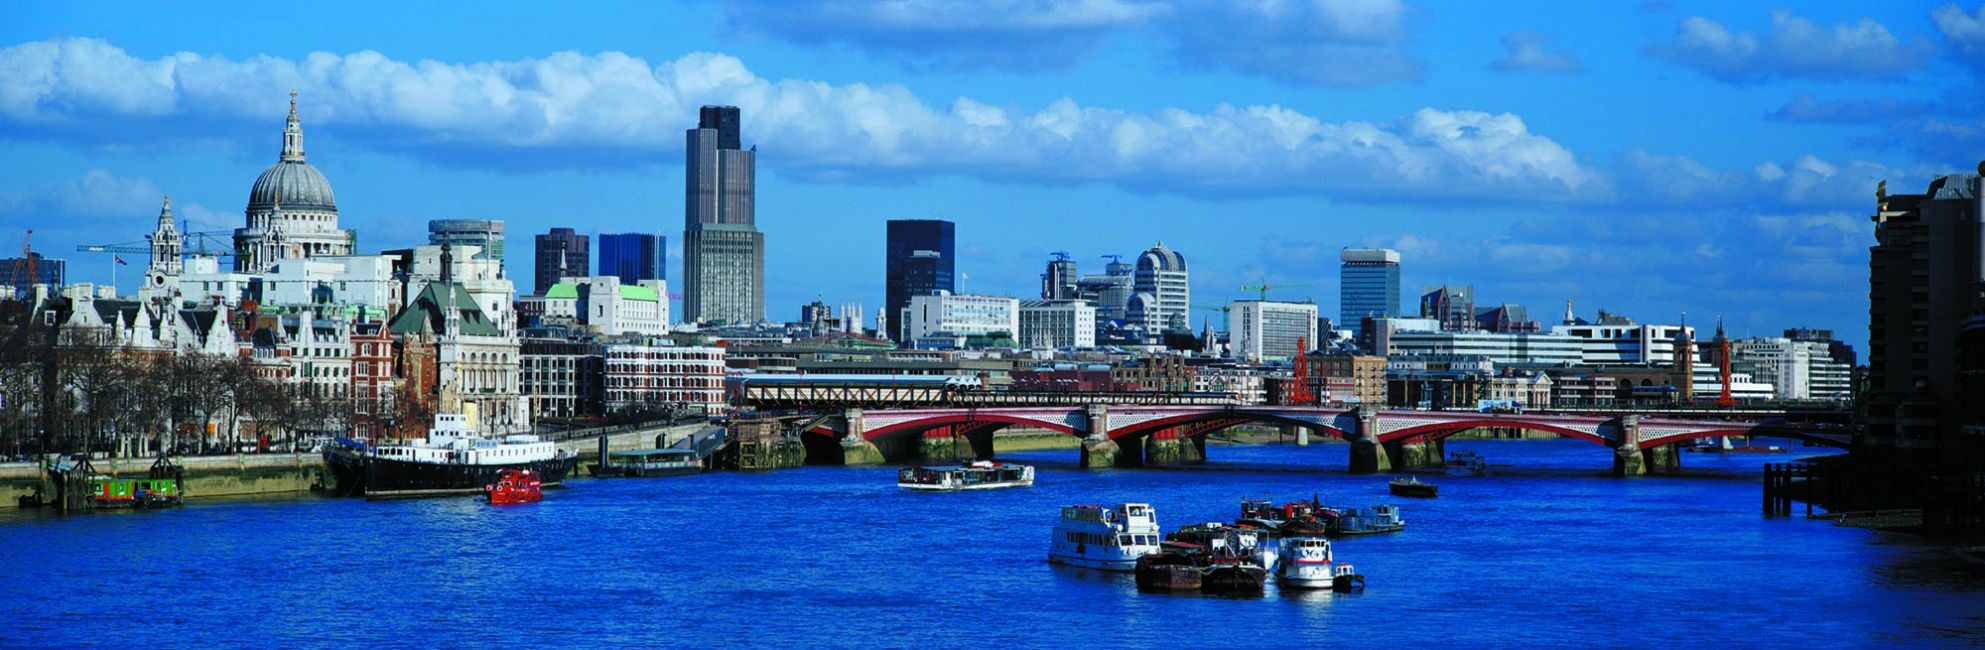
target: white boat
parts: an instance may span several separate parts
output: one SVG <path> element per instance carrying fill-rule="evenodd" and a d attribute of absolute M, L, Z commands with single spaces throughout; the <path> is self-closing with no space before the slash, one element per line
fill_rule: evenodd
<path fill-rule="evenodd" d="M 1445 465 L 1447 474 L 1451 476 L 1481 476 L 1487 474 L 1487 467 L 1486 460 L 1473 452 L 1463 451 L 1448 453 Z"/>
<path fill-rule="evenodd" d="M 480 492 L 505 469 L 528 470 L 539 475 L 544 486 L 558 485 L 577 464 L 577 457 L 558 448 L 556 444 L 525 433 L 489 438 L 476 431 L 468 414 L 436 414 L 427 438 L 396 444 L 368 445 L 344 438 L 325 452 L 326 461 L 342 494 L 375 498 L 421 496 Z"/>
<path fill-rule="evenodd" d="M 1306 589 L 1331 589 L 1348 590 L 1362 587 L 1363 580 L 1351 565 L 1335 562 L 1331 542 L 1319 533 L 1300 533 L 1283 538 L 1280 561 L 1275 564 L 1275 579 L 1284 587 Z"/>
<path fill-rule="evenodd" d="M 1060 518 L 1053 530 L 1048 562 L 1110 571 L 1133 572 L 1139 557 L 1160 551 L 1161 535 L 1154 511 L 1148 504 L 1126 503 L 1113 506 L 1087 505 L 1065 506 L 1061 508 Z"/>
<path fill-rule="evenodd" d="M 1031 486 L 1034 479 L 1034 468 L 1026 465 L 1008 464 L 990 461 L 977 461 L 954 467 L 909 467 L 900 470 L 898 484 L 901 488 L 924 491 L 949 491 Z"/>

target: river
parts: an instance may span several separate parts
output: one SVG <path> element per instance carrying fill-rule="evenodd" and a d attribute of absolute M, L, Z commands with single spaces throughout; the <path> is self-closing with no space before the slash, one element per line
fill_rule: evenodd
<path fill-rule="evenodd" d="M 1610 451 L 1584 441 L 1453 441 L 1447 449 L 1476 451 L 1490 460 L 1489 477 L 1437 477 L 1438 500 L 1388 497 L 1384 477 L 1346 474 L 1346 445 L 1213 446 L 1208 465 L 1175 469 L 1081 470 L 1074 449 L 1013 454 L 1041 467 L 1033 488 L 942 494 L 901 492 L 890 467 L 800 469 L 760 474 L 724 473 L 646 480 L 576 480 L 535 505 L 494 507 L 468 497 L 384 502 L 316 497 L 246 501 L 198 501 L 174 510 L 60 516 L 23 511 L 0 516 L 0 646 L 515 647 L 594 645 L 826 648 L 974 648 L 1440 646 L 1665 647 L 1705 644 L 1780 647 L 1952 646 L 1985 644 L 1985 569 L 1935 542 L 1803 519 L 1761 517 L 1757 466 L 1799 454 L 1684 455 L 1687 477 L 1610 479 Z M 1339 507 L 1396 502 L 1410 524 L 1403 533 L 1340 541 L 1336 552 L 1370 581 L 1363 594 L 1270 592 L 1254 599 L 1138 593 L 1129 576 L 1050 566 L 1043 559 L 1058 505 L 1148 501 L 1166 529 L 1193 522 L 1234 519 L 1241 498 L 1304 499 L 1314 494 Z"/>

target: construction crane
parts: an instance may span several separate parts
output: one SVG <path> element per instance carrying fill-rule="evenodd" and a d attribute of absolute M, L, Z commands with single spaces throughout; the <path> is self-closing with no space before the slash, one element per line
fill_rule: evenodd
<path fill-rule="evenodd" d="M 1071 255 L 1065 251 L 1054 251 L 1049 254 L 1057 261 L 1066 261 L 1071 259 Z"/>
<path fill-rule="evenodd" d="M 224 257 L 233 255 L 231 240 L 233 231 L 203 231 L 186 233 L 183 237 L 185 245 L 182 249 L 182 257 Z M 79 252 L 100 253 L 126 253 L 144 255 L 149 255 L 152 251 L 150 239 L 131 242 L 94 245 L 80 245 L 75 249 Z M 208 248 L 211 243 L 215 248 Z"/>
<path fill-rule="evenodd" d="M 1293 360 L 1292 372 L 1294 383 L 1287 396 L 1290 404 L 1295 405 L 1307 405 L 1316 403 L 1317 399 L 1309 386 L 1310 373 L 1308 361 L 1308 351 L 1306 337 L 1299 336 L 1297 342 L 1297 350 Z"/>
<path fill-rule="evenodd" d="M 7 280 L 8 291 L 17 295 L 22 294 L 32 294 L 32 285 L 38 281 L 36 262 L 31 246 L 32 229 L 28 229 L 23 237 L 21 248 L 21 260 L 15 264 L 11 275 Z"/>
<path fill-rule="evenodd" d="M 1248 291 L 1255 291 L 1259 292 L 1260 300 L 1264 301 L 1268 301 L 1268 292 L 1272 290 L 1279 289 L 1305 288 L 1314 286 L 1310 283 L 1297 283 L 1269 284 L 1264 277 L 1259 284 L 1243 286 L 1239 290 Z"/>

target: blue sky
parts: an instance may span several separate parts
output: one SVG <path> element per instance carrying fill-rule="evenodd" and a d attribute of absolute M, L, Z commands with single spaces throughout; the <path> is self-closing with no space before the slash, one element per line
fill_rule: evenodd
<path fill-rule="evenodd" d="M 1403 251 L 1405 284 L 1474 283 L 1479 301 L 1523 303 L 1549 322 L 1570 298 L 1588 319 L 1600 306 L 1647 321 L 1727 319 L 1732 333 L 1764 335 L 1792 326 L 1830 327 L 1861 348 L 1866 333 L 1865 262 L 1875 181 L 1918 193 L 1939 173 L 1973 170 L 1985 149 L 1976 89 L 1985 61 L 1985 6 L 1941 3 L 1500 3 L 899 0 L 892 2 L 715 0 L 546 7 L 534 3 L 134 4 L 10 3 L 0 12 L 0 234 L 9 249 L 32 227 L 37 250 L 70 260 L 72 281 L 107 280 L 108 260 L 71 251 L 78 244 L 140 240 L 166 192 L 197 231 L 238 227 L 253 178 L 276 158 L 289 89 L 298 90 L 309 158 L 331 178 L 344 220 L 368 251 L 420 242 L 428 218 L 500 218 L 509 222 L 512 278 L 529 286 L 529 236 L 558 224 L 593 233 L 651 230 L 671 239 L 671 279 L 679 278 L 683 133 L 705 102 L 741 105 L 746 143 L 759 145 L 759 224 L 768 237 L 768 315 L 792 320 L 805 301 L 881 303 L 884 220 L 898 217 L 955 220 L 966 291 L 1033 296 L 1048 253 L 1065 249 L 1088 271 L 1161 240 L 1189 257 L 1195 303 L 1218 305 L 1255 280 L 1315 285 L 1283 293 L 1335 312 L 1338 248 L 1379 244 Z"/>

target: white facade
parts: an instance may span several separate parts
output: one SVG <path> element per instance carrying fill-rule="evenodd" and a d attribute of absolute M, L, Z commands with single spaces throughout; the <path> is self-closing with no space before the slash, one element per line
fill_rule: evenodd
<path fill-rule="evenodd" d="M 1019 341 L 1020 346 L 1038 349 L 1094 348 L 1097 311 L 1089 302 L 1077 300 L 1054 300 L 1050 301 L 1028 301 L 1021 303 L 1019 313 Z"/>
<path fill-rule="evenodd" d="M 1581 339 L 1582 363 L 1590 365 L 1672 365 L 1674 357 L 1674 342 L 1679 334 L 1690 340 L 1695 340 L 1693 327 L 1643 324 L 1599 325 L 1574 325 L 1555 325 L 1550 333 Z"/>
<path fill-rule="evenodd" d="M 1555 334 L 1434 331 L 1396 331 L 1388 334 L 1388 354 L 1409 355 L 1440 355 L 1444 354 L 1484 356 L 1496 364 L 1529 363 L 1558 364 L 1577 364 L 1582 362 L 1583 343 L 1581 339 Z"/>
<path fill-rule="evenodd" d="M 605 410 L 612 412 L 648 407 L 685 406 L 711 413 L 722 413 L 725 409 L 725 350 L 717 347 L 682 347 L 628 343 L 605 345 L 603 380 Z"/>
<path fill-rule="evenodd" d="M 178 280 L 181 298 L 204 303 L 216 300 L 227 306 L 239 306 L 243 295 L 255 279 L 253 275 L 233 271 L 231 266 L 224 270 L 218 257 L 198 256 L 187 259 Z"/>
<path fill-rule="evenodd" d="M 1142 327 L 1148 340 L 1154 340 L 1167 329 L 1189 330 L 1190 291 L 1187 265 L 1183 255 L 1159 242 L 1138 257 L 1133 275 L 1133 292 L 1148 297 L 1137 314 L 1126 314 L 1133 325 Z"/>
<path fill-rule="evenodd" d="M 668 333 L 670 317 L 667 298 L 667 285 L 665 280 L 643 280 L 635 284 L 622 284 L 617 276 L 568 277 L 546 289 L 543 299 L 544 307 L 543 320 L 548 323 L 566 322 L 585 326 L 588 331 L 609 335 L 662 335 Z"/>
<path fill-rule="evenodd" d="M 955 295 L 942 291 L 929 295 L 912 296 L 908 306 L 902 310 L 906 338 L 913 341 L 940 334 L 958 336 L 979 336 L 1002 332 L 1012 336 L 1020 335 L 1019 301 L 1015 298 L 978 295 Z"/>
<path fill-rule="evenodd" d="M 364 308 L 382 317 L 397 310 L 406 300 L 401 294 L 402 284 L 392 276 L 393 257 L 374 256 L 333 256 L 282 260 L 262 276 L 261 304 L 280 307 L 314 305 L 329 305 Z"/>
<path fill-rule="evenodd" d="M 490 259 L 475 259 L 480 250 L 477 246 L 450 246 L 450 280 L 463 286 L 485 315 L 505 333 L 514 332 L 516 327 L 516 316 L 514 306 L 515 286 L 504 274 L 502 261 Z M 414 248 L 404 292 L 405 299 L 410 301 L 419 296 L 428 283 L 440 280 L 442 276 L 442 245 L 422 245 Z"/>
<path fill-rule="evenodd" d="M 1229 350 L 1237 358 L 1253 362 L 1268 360 L 1286 360 L 1315 349 L 1318 342 L 1318 306 L 1313 303 L 1297 303 L 1250 300 L 1230 302 L 1228 313 Z"/>
<path fill-rule="evenodd" d="M 1844 400 L 1850 398 L 1851 368 L 1832 360 L 1826 343 L 1803 341 L 1775 337 L 1737 340 L 1730 341 L 1732 366 L 1742 366 L 1752 371 L 1760 383 L 1770 383 L 1779 399 L 1794 400 Z"/>

